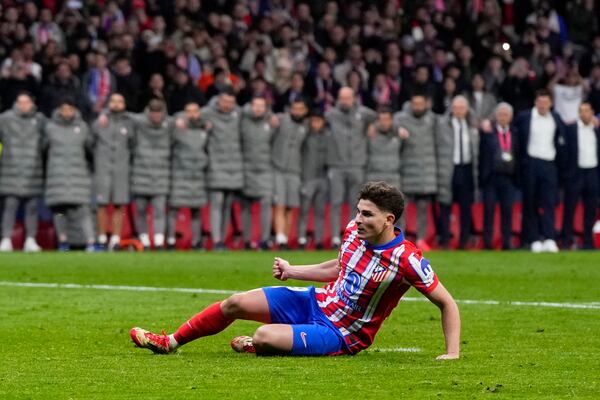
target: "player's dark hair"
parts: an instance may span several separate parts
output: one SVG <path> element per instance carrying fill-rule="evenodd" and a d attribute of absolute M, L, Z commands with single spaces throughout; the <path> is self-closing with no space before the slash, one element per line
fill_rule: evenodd
<path fill-rule="evenodd" d="M 58 107 L 60 107 L 64 105 L 68 105 L 74 107 L 76 107 L 76 103 L 75 99 L 71 96 L 70 95 L 66 95 L 60 99 L 58 105 Z"/>
<path fill-rule="evenodd" d="M 542 88 L 542 89 L 537 90 L 535 93 L 535 99 L 539 98 L 540 97 L 548 97 L 551 99 L 552 99 L 552 95 L 550 91 Z"/>
<path fill-rule="evenodd" d="M 386 105 L 382 105 L 377 108 L 377 113 L 380 114 L 393 114 L 393 111 L 391 107 Z"/>
<path fill-rule="evenodd" d="M 231 96 L 235 97 L 235 92 L 232 86 L 228 85 L 227 85 L 220 91 L 219 95 L 224 96 Z"/>
<path fill-rule="evenodd" d="M 400 190 L 393 186 L 383 181 L 377 181 L 375 182 L 368 182 L 360 189 L 358 200 L 368 200 L 375 204 L 380 210 L 393 213 L 395 217 L 395 222 L 398 222 L 403 213 L 405 206 L 404 196 Z"/>
<path fill-rule="evenodd" d="M 166 110 L 166 106 L 164 102 L 162 100 L 158 99 L 151 99 L 147 107 L 149 112 L 163 112 Z"/>
<path fill-rule="evenodd" d="M 592 104 L 589 100 L 585 100 L 580 103 L 579 107 L 586 105 L 590 107 L 592 111 L 592 112 L 596 113 L 595 112 L 594 108 Z"/>
<path fill-rule="evenodd" d="M 35 98 L 32 93 L 26 90 L 22 90 L 18 92 L 16 97 L 15 98 L 15 103 L 19 96 L 26 96 L 31 100 L 34 102 L 35 102 Z"/>
<path fill-rule="evenodd" d="M 306 96 L 302 95 L 301 95 L 293 98 L 290 104 L 301 103 L 302 103 L 307 107 L 309 107 L 310 102 Z"/>

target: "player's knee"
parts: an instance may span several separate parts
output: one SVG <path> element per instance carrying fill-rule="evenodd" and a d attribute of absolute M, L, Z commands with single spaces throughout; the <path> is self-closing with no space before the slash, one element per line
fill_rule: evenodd
<path fill-rule="evenodd" d="M 252 342 L 254 346 L 259 353 L 269 349 L 272 347 L 272 343 L 274 338 L 272 333 L 267 326 L 261 326 L 254 333 Z"/>
<path fill-rule="evenodd" d="M 243 294 L 234 294 L 222 302 L 221 309 L 224 315 L 228 318 L 237 318 L 243 310 Z"/>

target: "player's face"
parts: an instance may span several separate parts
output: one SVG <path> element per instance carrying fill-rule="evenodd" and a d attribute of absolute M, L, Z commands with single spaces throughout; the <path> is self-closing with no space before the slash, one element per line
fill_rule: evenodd
<path fill-rule="evenodd" d="M 308 112 L 308 108 L 304 102 L 295 102 L 291 104 L 290 113 L 291 115 L 294 120 L 300 120 L 305 117 Z"/>
<path fill-rule="evenodd" d="M 163 112 L 159 111 L 151 111 L 148 113 L 150 121 L 154 124 L 160 124 L 163 118 Z"/>
<path fill-rule="evenodd" d="M 120 112 L 124 111 L 125 107 L 125 102 L 123 96 L 119 95 L 113 95 L 110 97 L 109 104 L 109 110 L 113 112 Z"/>
<path fill-rule="evenodd" d="M 502 126 L 506 126 L 510 125 L 513 116 L 511 111 L 510 110 L 510 109 L 505 108 L 501 108 L 499 109 L 498 109 L 495 115 L 497 123 L 501 125 Z"/>
<path fill-rule="evenodd" d="M 59 114 L 66 120 L 71 120 L 75 117 L 76 109 L 72 105 L 66 104 L 64 104 L 59 107 Z"/>
<path fill-rule="evenodd" d="M 369 200 L 362 199 L 358 201 L 356 219 L 358 237 L 370 243 L 376 243 L 378 239 L 389 227 L 393 227 L 393 223 L 394 217 L 391 213 L 380 210 L 374 203 Z"/>
<path fill-rule="evenodd" d="M 535 106 L 537 110 L 540 115 L 546 115 L 550 110 L 552 106 L 552 99 L 548 96 L 540 96 L 536 98 L 535 102 Z"/>
<path fill-rule="evenodd" d="M 452 113 L 454 117 L 458 119 L 462 119 L 466 118 L 468 111 L 468 105 L 465 101 L 459 100 L 455 100 L 452 104 Z"/>
<path fill-rule="evenodd" d="M 594 115 L 593 109 L 591 107 L 589 103 L 584 103 L 580 105 L 579 110 L 579 114 L 580 118 L 585 125 L 589 124 L 592 122 Z"/>
<path fill-rule="evenodd" d="M 221 112 L 225 113 L 229 113 L 233 111 L 235 107 L 235 97 L 231 95 L 227 94 L 221 94 L 219 97 L 218 102 L 218 106 Z"/>
<path fill-rule="evenodd" d="M 423 115 L 424 115 L 427 109 L 427 101 L 425 97 L 421 96 L 415 96 L 410 100 L 411 108 L 413 115 L 419 118 Z"/>
<path fill-rule="evenodd" d="M 393 118 L 391 113 L 387 112 L 382 113 L 378 114 L 378 124 L 380 128 L 384 131 L 388 131 L 392 129 L 393 122 Z"/>
<path fill-rule="evenodd" d="M 323 129 L 325 125 L 325 119 L 319 116 L 314 116 L 310 118 L 310 123 L 311 129 L 315 132 L 319 132 Z"/>
<path fill-rule="evenodd" d="M 347 110 L 353 107 L 355 99 L 354 98 L 354 93 L 352 89 L 348 88 L 341 88 L 338 95 L 338 100 L 341 108 Z"/>
<path fill-rule="evenodd" d="M 189 120 L 196 121 L 200 119 L 201 113 L 199 105 L 194 103 L 190 103 L 185 106 L 184 112 L 185 111 L 186 116 Z"/>
<path fill-rule="evenodd" d="M 29 96 L 25 95 L 19 95 L 16 101 L 16 106 L 19 111 L 23 113 L 28 113 L 32 110 L 34 105 L 32 100 Z"/>
<path fill-rule="evenodd" d="M 267 107 L 265 99 L 260 98 L 256 98 L 252 100 L 251 106 L 252 112 L 254 116 L 259 118 L 263 116 L 267 111 Z"/>

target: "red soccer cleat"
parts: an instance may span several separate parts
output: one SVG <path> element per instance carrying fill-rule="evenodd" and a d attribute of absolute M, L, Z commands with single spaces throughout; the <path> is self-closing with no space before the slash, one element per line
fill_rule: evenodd
<path fill-rule="evenodd" d="M 252 337 L 246 336 L 240 336 L 233 338 L 230 344 L 233 350 L 239 353 L 256 353 L 256 350 L 252 342 Z"/>
<path fill-rule="evenodd" d="M 159 354 L 168 354 L 174 351 L 170 349 L 169 342 L 169 338 L 163 331 L 162 334 L 157 334 L 150 332 L 138 327 L 135 327 L 130 330 L 130 336 L 132 340 L 137 347 L 150 349 L 153 352 Z"/>

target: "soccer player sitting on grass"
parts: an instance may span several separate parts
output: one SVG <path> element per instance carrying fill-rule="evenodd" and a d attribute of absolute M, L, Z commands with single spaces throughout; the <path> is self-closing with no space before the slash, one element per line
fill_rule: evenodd
<path fill-rule="evenodd" d="M 139 328 L 130 329 L 131 338 L 138 347 L 148 348 L 156 353 L 170 353 L 190 341 L 221 332 L 236 319 L 252 320 L 263 323 L 252 336 L 241 336 L 233 339 L 231 345 L 235 351 L 262 354 L 300 355 L 332 355 L 355 354 L 371 345 L 377 332 L 408 289 L 413 286 L 440 308 L 447 352 L 437 359 L 455 359 L 459 357 L 460 320 L 458 308 L 452 297 L 440 282 L 427 261 L 413 244 L 405 240 L 402 232 L 393 226 L 400 218 L 404 208 L 403 194 L 385 182 L 369 182 L 360 191 L 355 219 L 349 223 L 345 231 L 338 258 L 315 265 L 295 266 L 280 258 L 275 258 L 272 276 L 283 281 L 289 279 L 328 282 L 324 288 L 304 287 L 267 287 L 233 295 L 226 300 L 213 304 L 186 322 L 173 335 L 155 334 Z"/>

